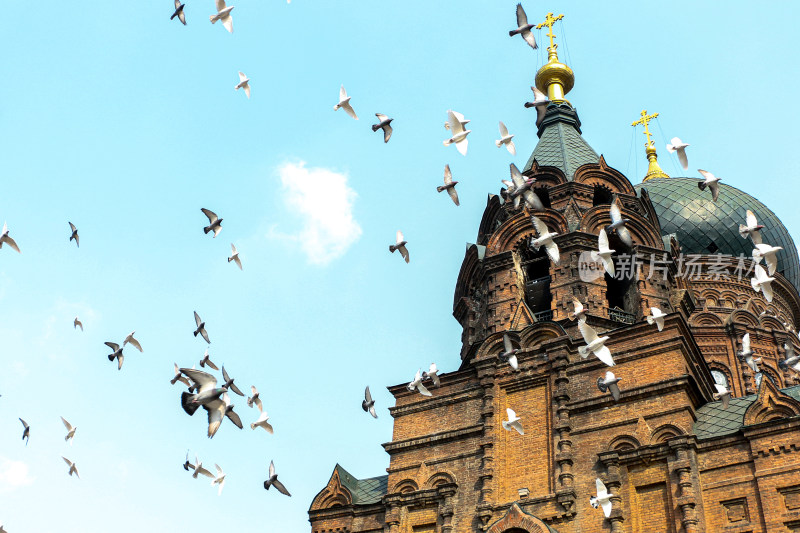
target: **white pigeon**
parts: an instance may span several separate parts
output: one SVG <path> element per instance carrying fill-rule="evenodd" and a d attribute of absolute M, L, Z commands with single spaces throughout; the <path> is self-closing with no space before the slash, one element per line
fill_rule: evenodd
<path fill-rule="evenodd" d="M 582 303 L 581 303 L 574 295 L 572 299 L 574 310 L 569 316 L 569 320 L 573 320 L 577 319 L 582 321 L 586 321 L 585 309 Z"/>
<path fill-rule="evenodd" d="M 506 410 L 507 411 L 508 421 L 502 421 L 502 427 L 508 431 L 512 428 L 516 430 L 520 435 L 524 435 L 524 431 L 521 422 L 521 418 L 516 415 L 515 411 L 508 407 Z"/>
<path fill-rule="evenodd" d="M 751 280 L 751 285 L 755 292 L 762 292 L 767 302 L 771 302 L 773 298 L 773 291 L 771 284 L 775 278 L 769 276 L 762 266 L 759 264 L 754 264 L 754 276 Z"/>
<path fill-rule="evenodd" d="M 731 398 L 731 394 L 729 390 L 724 386 L 720 384 L 714 383 L 717 392 L 712 394 L 715 400 L 722 400 L 722 405 L 723 409 L 727 409 Z"/>
<path fill-rule="evenodd" d="M 390 118 L 386 115 L 379 113 L 375 113 L 375 115 L 379 120 L 378 124 L 375 124 L 371 126 L 373 132 L 376 132 L 378 129 L 382 129 L 384 133 L 384 142 L 388 143 L 393 133 L 393 129 L 390 125 L 394 118 Z"/>
<path fill-rule="evenodd" d="M 252 396 L 248 396 L 246 401 L 248 406 L 252 408 L 254 404 L 255 404 L 259 411 L 263 411 L 263 404 L 260 398 L 260 394 L 255 386 L 251 386 L 251 390 Z"/>
<path fill-rule="evenodd" d="M 84 330 L 83 327 L 82 323 L 76 315 L 73 322 L 74 328 L 75 329 L 78 327 L 80 327 L 82 332 Z"/>
<path fill-rule="evenodd" d="M 435 363 L 431 363 L 428 371 L 422 373 L 423 380 L 427 379 L 431 379 L 435 387 L 440 387 L 440 379 L 438 376 L 438 369 Z"/>
<path fill-rule="evenodd" d="M 127 335 L 123 342 L 123 347 L 127 344 L 129 343 L 140 352 L 144 352 L 138 340 L 134 338 L 135 331 L 133 331 L 128 335 Z"/>
<path fill-rule="evenodd" d="M 654 323 L 657 325 L 658 331 L 662 331 L 664 326 L 664 317 L 668 315 L 664 314 L 659 308 L 651 307 L 651 316 L 646 317 L 648 324 L 653 325 Z"/>
<path fill-rule="evenodd" d="M 453 135 L 442 143 L 446 146 L 455 144 L 457 149 L 462 155 L 466 156 L 468 147 L 468 141 L 467 137 L 472 130 L 465 130 L 461 122 L 451 109 L 447 111 L 448 117 L 449 129 Z"/>
<path fill-rule="evenodd" d="M 268 422 L 269 418 L 266 411 L 262 410 L 257 421 L 250 425 L 252 430 L 255 430 L 256 427 L 261 427 L 269 433 L 274 435 L 274 430 L 272 425 Z"/>
<path fill-rule="evenodd" d="M 346 91 L 343 84 L 340 89 L 339 98 L 339 103 L 333 107 L 335 111 L 341 108 L 345 110 L 348 115 L 356 120 L 359 120 L 355 112 L 350 103 L 351 97 L 347 95 Z"/>
<path fill-rule="evenodd" d="M 750 337 L 749 332 L 743 336 L 742 341 L 742 350 L 737 354 L 740 358 L 744 360 L 754 373 L 758 373 L 759 371 L 757 364 L 763 360 L 760 358 L 753 358 L 754 353 L 751 347 Z"/>
<path fill-rule="evenodd" d="M 763 243 L 755 244 L 755 248 L 752 253 L 752 256 L 756 262 L 760 262 L 762 258 L 763 258 L 768 268 L 768 274 L 773 275 L 777 268 L 777 252 L 783 249 L 781 246 L 773 246 Z"/>
<path fill-rule="evenodd" d="M 609 366 L 615 366 L 610 350 L 604 344 L 609 338 L 608 336 L 598 337 L 597 332 L 584 321 L 579 321 L 578 328 L 588 346 L 578 348 L 579 353 L 583 359 L 588 357 L 589 353 L 593 353 L 599 360 Z"/>
<path fill-rule="evenodd" d="M 707 187 L 711 190 L 712 194 L 712 199 L 715 203 L 717 201 L 719 194 L 719 182 L 722 178 L 718 178 L 711 173 L 704 170 L 698 169 L 698 171 L 703 177 L 705 181 L 698 182 L 698 187 L 702 192 Z"/>
<path fill-rule="evenodd" d="M 594 261 L 601 261 L 606 272 L 613 278 L 615 274 L 614 264 L 612 254 L 615 250 L 609 248 L 608 236 L 604 228 L 601 228 L 598 235 L 598 251 L 591 250 L 591 256 Z"/>
<path fill-rule="evenodd" d="M 691 145 L 682 142 L 679 138 L 675 137 L 676 138 L 672 138 L 671 143 L 666 145 L 667 152 L 673 153 L 677 152 L 678 157 L 681 165 L 684 170 L 688 170 L 688 160 L 685 152 L 685 148 Z"/>
<path fill-rule="evenodd" d="M 76 477 L 80 478 L 78 471 L 76 467 L 76 464 L 65 457 L 62 456 L 62 458 L 69 466 L 69 474 L 71 477 L 74 473 Z"/>
<path fill-rule="evenodd" d="M 559 234 L 550 231 L 544 222 L 532 214 L 531 216 L 532 223 L 539 235 L 539 238 L 532 238 L 530 242 L 531 247 L 536 251 L 538 251 L 540 247 L 544 246 L 547 254 L 552 262 L 556 265 L 559 265 L 560 256 L 558 247 L 552 239 Z"/>
<path fill-rule="evenodd" d="M 764 226 L 759 224 L 755 214 L 750 210 L 746 210 L 746 225 L 739 224 L 739 230 L 738 230 L 741 237 L 746 239 L 749 235 L 755 245 L 761 244 L 762 242 L 760 231 Z"/>
<path fill-rule="evenodd" d="M 514 208 L 518 207 L 520 202 L 520 198 L 523 198 L 527 207 L 534 210 L 543 210 L 544 206 L 538 196 L 531 189 L 536 180 L 535 178 L 525 178 L 521 173 L 514 163 L 510 163 L 510 174 L 514 186 L 513 191 L 509 188 L 509 193 L 513 199 Z"/>
<path fill-rule="evenodd" d="M 597 385 L 599 390 L 604 393 L 609 390 L 615 402 L 620 400 L 620 391 L 617 383 L 622 379 L 617 377 L 610 371 L 606 371 L 605 377 L 601 377 L 597 379 Z"/>
<path fill-rule="evenodd" d="M 454 111 L 453 110 L 453 114 L 457 118 L 462 127 L 464 127 L 472 120 L 465 119 L 464 115 L 458 112 Z M 450 125 L 449 121 L 445 121 L 444 126 L 445 129 L 450 130 Z"/>
<path fill-rule="evenodd" d="M 242 71 L 238 72 L 240 82 L 235 86 L 235 90 L 243 89 L 248 99 L 250 98 L 251 93 L 251 89 L 249 84 L 250 80 Z"/>
<path fill-rule="evenodd" d="M 609 229 L 613 229 L 617 235 L 623 242 L 629 248 L 633 246 L 633 239 L 625 224 L 631 220 L 622 218 L 621 210 L 617 198 L 610 204 L 609 213 L 612 224 L 609 225 Z"/>
<path fill-rule="evenodd" d="M 528 22 L 527 16 L 521 4 L 519 2 L 516 8 L 516 14 L 517 28 L 513 30 L 509 31 L 509 36 L 513 36 L 519 33 L 525 41 L 534 49 L 539 49 L 534 36 L 530 30 L 535 27 Z"/>
<path fill-rule="evenodd" d="M 219 20 L 229 33 L 233 33 L 233 23 L 231 13 L 235 6 L 226 6 L 225 0 L 216 0 L 216 4 L 217 14 L 210 16 L 211 23 L 214 24 Z"/>
<path fill-rule="evenodd" d="M 406 247 L 407 242 L 404 238 L 402 233 L 399 229 L 396 234 L 396 244 L 392 245 L 389 245 L 389 249 L 392 254 L 395 250 L 399 250 L 400 254 L 404 259 L 406 263 L 409 263 L 410 259 L 409 253 Z"/>
<path fill-rule="evenodd" d="M 534 95 L 534 102 L 526 102 L 524 105 L 525 108 L 535 107 L 537 111 L 537 116 L 536 125 L 539 126 L 545 116 L 547 107 L 551 102 L 546 94 L 534 86 L 530 87 Z"/>
<path fill-rule="evenodd" d="M 242 264 L 240 259 L 239 254 L 234 244 L 232 242 L 231 244 L 232 254 L 228 257 L 227 261 L 229 262 L 234 261 L 237 266 L 242 270 Z"/>
<path fill-rule="evenodd" d="M 590 497 L 590 505 L 594 508 L 602 507 L 602 509 L 606 518 L 610 517 L 612 509 L 612 502 L 609 500 L 616 495 L 608 493 L 607 489 L 603 482 L 597 477 L 596 482 L 597 497 Z"/>
<path fill-rule="evenodd" d="M 200 474 L 213 479 L 214 478 L 213 474 L 202 466 L 202 461 L 201 463 L 196 455 L 196 459 L 194 467 L 194 472 L 192 476 L 196 480 L 198 476 Z"/>
<path fill-rule="evenodd" d="M 14 239 L 10 237 L 8 228 L 6 223 L 4 221 L 2 232 L 0 232 L 0 248 L 1 250 L 4 243 L 9 245 L 11 248 L 21 254 L 21 252 L 17 244 Z"/>
<path fill-rule="evenodd" d="M 73 427 L 64 417 L 60 417 L 68 433 L 65 437 L 65 441 L 69 442 L 71 446 L 73 441 L 73 440 L 77 427 Z"/>
<path fill-rule="evenodd" d="M 502 121 L 499 121 L 499 129 L 501 138 L 499 140 L 495 140 L 495 145 L 499 148 L 503 145 L 505 145 L 509 153 L 513 156 L 517 155 L 516 154 L 515 146 L 512 140 L 515 135 L 510 135 L 505 125 Z"/>
<path fill-rule="evenodd" d="M 218 496 L 222 496 L 221 495 L 225 482 L 226 475 L 218 464 L 215 464 L 215 469 L 216 467 L 217 474 L 211 482 L 212 486 L 218 483 Z"/>
<path fill-rule="evenodd" d="M 797 372 L 800 372 L 800 356 L 798 356 L 791 342 L 784 343 L 785 359 L 778 362 L 779 367 L 784 370 L 791 369 Z"/>
<path fill-rule="evenodd" d="M 414 379 L 407 385 L 407 390 L 412 391 L 417 390 L 421 395 L 426 396 L 433 396 L 428 390 L 422 383 L 421 369 L 419 369 L 416 374 Z"/>
<path fill-rule="evenodd" d="M 174 377 L 169 381 L 173 385 L 179 381 L 183 383 L 188 387 L 191 387 L 191 383 L 189 379 L 182 374 L 177 364 L 174 362 Z"/>
<path fill-rule="evenodd" d="M 503 361 L 507 361 L 514 371 L 518 371 L 518 360 L 516 355 L 520 350 L 514 348 L 510 339 L 507 334 L 504 334 L 503 339 L 504 347 L 504 351 L 499 354 L 498 358 Z"/>
<path fill-rule="evenodd" d="M 437 186 L 437 192 L 441 192 L 446 190 L 456 206 L 460 206 L 458 195 L 455 187 L 459 182 L 452 179 L 452 174 L 448 163 L 447 165 L 446 163 L 444 171 L 444 186 Z"/>

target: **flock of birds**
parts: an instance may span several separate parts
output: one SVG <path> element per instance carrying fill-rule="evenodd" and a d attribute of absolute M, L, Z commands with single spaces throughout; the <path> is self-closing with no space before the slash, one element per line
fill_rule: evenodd
<path fill-rule="evenodd" d="M 174 365 L 174 375 L 169 382 L 173 385 L 180 382 L 189 389 L 180 395 L 181 408 L 191 417 L 201 406 L 207 413 L 207 437 L 213 438 L 226 418 L 239 429 L 244 428 L 241 418 L 235 410 L 228 392 L 245 397 L 222 365 L 220 381 L 208 371 Z M 781 248 L 762 243 L 760 232 L 762 228 L 753 212 L 748 210 L 745 224 L 740 225 L 739 234 L 753 241 L 754 276 L 751 281 L 754 290 L 763 294 L 767 301 L 773 300 L 771 284 L 777 264 L 776 254 Z M 609 248 L 608 234 L 613 232 L 625 246 L 632 248 L 633 242 L 616 197 L 609 207 L 611 224 L 599 231 L 597 250 L 592 251 L 592 259 L 599 262 L 610 276 L 615 277 L 613 255 L 615 250 Z M 583 359 L 592 354 L 609 367 L 616 365 L 606 343 L 610 337 L 601 337 L 587 323 L 582 303 L 575 297 L 571 320 L 578 319 L 578 328 L 587 346 L 578 347 Z M 522 201 L 529 210 L 543 210 L 544 206 L 532 187 L 537 179 L 524 177 L 515 164 L 510 163 L 511 180 L 501 180 L 506 189 L 500 191 L 517 209 Z M 451 136 L 443 141 L 444 146 L 454 145 L 461 155 L 467 155 L 469 130 L 465 126 L 470 122 L 459 112 L 448 110 L 445 126 Z M 536 234 L 529 242 L 535 252 L 542 248 L 556 266 L 560 259 L 556 236 L 540 218 L 530 215 Z M 427 397 L 433 396 L 428 386 L 439 388 L 440 384 L 437 365 L 433 362 L 427 371 L 418 370 L 406 388 Z M 196 455 L 194 463 L 190 462 L 188 449 L 183 467 L 196 479 L 201 475 L 211 479 L 221 495 L 227 476 L 222 468 L 215 463 L 216 474 L 210 473 Z M 250 424 L 251 430 L 261 428 L 272 435 L 274 431 L 255 386 L 251 386 L 251 395 L 245 400 L 249 408 L 256 407 L 260 413 L 256 421 Z M 538 46 L 522 4 L 516 4 L 517 28 L 508 32 L 510 36 L 519 35 L 535 50 Z M 140 352 L 144 349 L 131 331 L 120 344 L 104 342 L 113 352 L 106 357 L 121 370 L 124 362 L 123 349 L 129 344 Z M 601 480 L 596 479 L 597 495 L 590 498 L 592 507 L 601 507 L 606 517 L 610 516 L 613 498 Z M 228 32 L 233 32 L 232 6 L 227 6 L 225 0 L 216 0 L 216 13 L 210 16 L 211 24 L 219 21 Z M 611 395 L 616 402 L 620 399 L 619 379 L 610 370 L 597 379 L 598 390 Z M 523 104 L 527 108 L 536 107 L 538 126 L 544 117 L 550 101 L 545 93 L 532 86 L 534 101 Z M 518 371 L 517 350 L 506 333 L 498 358 Z M 698 170 L 705 180 L 698 183 L 700 190 L 710 189 L 714 203 L 718 200 L 720 178 L 705 170 Z M 760 359 L 753 356 L 749 333 L 742 338 L 742 350 L 737 354 L 757 374 Z M 450 167 L 445 164 L 444 185 L 435 187 L 438 192 L 446 191 L 456 206 L 460 205 Z M 204 234 L 213 233 L 214 239 L 221 232 L 223 219 L 209 209 L 201 208 L 210 223 L 203 228 Z M 271 487 L 288 496 L 292 496 L 278 478 L 273 461 L 270 461 L 267 479 L 263 483 L 265 490 Z M 688 170 L 687 145 L 676 137 L 666 146 L 669 152 L 676 153 L 683 168 Z M 511 155 L 517 154 L 512 137 L 504 123 L 499 121 L 500 138 L 494 142 L 498 148 L 505 146 Z M 779 366 L 800 372 L 800 359 L 789 342 L 784 345 L 786 356 Z M 512 408 L 507 408 L 508 420 L 502 421 L 502 428 L 524 434 L 522 419 Z M 343 84 L 334 110 L 343 109 L 348 116 L 359 120 Z M 392 118 L 377 112 L 378 123 L 371 126 L 373 131 L 383 130 L 385 144 L 392 136 Z M 390 252 L 398 251 L 407 263 L 410 259 L 406 241 L 401 231 L 397 231 L 395 243 L 389 246 Z M 654 306 L 646 321 L 662 331 L 666 314 Z M 0 250 L 4 244 L 21 253 L 5 222 L 0 237 Z M 367 385 L 362 403 L 362 409 L 376 419 L 375 403 Z M 200 336 L 210 345 L 206 324 L 195 310 L 195 337 Z M 732 393 L 724 386 L 716 383 L 717 392 L 713 395 L 727 408 Z M 186 25 L 185 4 L 174 0 L 175 10 L 171 17 Z M 250 80 L 241 70 L 236 90 L 242 89 L 249 99 L 251 94 Z M 77 429 L 61 416 L 67 433 L 64 439 L 72 445 Z M 199 367 L 220 371 L 206 350 Z M 232 254 L 227 258 L 242 269 L 242 263 L 235 245 L 231 243 Z M 32 427 L 20 417 L 23 428 L 22 439 L 28 444 Z M 79 477 L 77 465 L 64 456 L 69 475 Z M 70 221 L 70 238 L 79 246 L 78 228 Z M 83 323 L 76 316 L 72 324 L 83 331 Z M 767 271 L 759 263 L 763 258 L 767 266 Z M 7 533 L 1 524 L 0 533 Z"/>

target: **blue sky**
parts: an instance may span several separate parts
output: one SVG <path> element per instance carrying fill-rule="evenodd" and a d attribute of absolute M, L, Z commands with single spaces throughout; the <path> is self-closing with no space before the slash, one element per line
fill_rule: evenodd
<path fill-rule="evenodd" d="M 460 328 L 451 315 L 453 290 L 466 243 L 474 240 L 488 193 L 497 193 L 511 161 L 522 167 L 535 146 L 535 112 L 523 109 L 537 68 L 547 55 L 506 34 L 514 25 L 514 2 L 332 2 L 234 1 L 234 34 L 209 23 L 213 1 L 188 0 L 186 28 L 170 19 L 172 1 L 76 3 L 43 1 L 18 13 L 0 35 L 4 55 L 0 88 L 1 213 L 23 253 L 0 249 L 0 522 L 11 532 L 173 531 L 257 527 L 266 531 L 309 531 L 306 510 L 338 462 L 359 478 L 382 475 L 389 461 L 380 444 L 391 440 L 390 396 L 384 387 L 409 380 L 433 360 L 444 373 L 459 368 Z M 576 88 L 567 96 L 579 112 L 586 140 L 635 184 L 646 171 L 642 134 L 629 126 L 643 108 L 660 114 L 654 133 L 664 170 L 683 175 L 662 147 L 674 135 L 689 143 L 690 169 L 705 168 L 768 204 L 796 238 L 800 217 L 795 208 L 798 134 L 796 4 L 787 2 L 769 4 L 770 20 L 751 2 L 692 2 L 673 9 L 666 4 L 574 2 L 561 6 L 523 2 L 532 21 L 558 9 L 566 18 L 556 26 L 560 56 L 576 71 Z M 224 425 L 212 441 L 206 438 L 204 412 L 188 418 L 179 407 L 180 386 L 169 386 L 173 361 L 184 367 L 199 362 L 206 344 L 192 335 L 194 309 L 207 321 L 212 360 L 224 364 L 240 385 L 258 387 L 276 434 Z M 180 466 L 187 448 L 229 473 L 223 494 L 190 477 Z M 459 110 L 472 120 L 468 156 L 442 145 L 447 109 Z M 104 341 L 118 342 L 135 329 L 145 353 L 128 350 L 122 372 L 106 360 Z M 460 208 L 436 191 L 446 162 L 459 182 Z M 516 135 L 517 158 L 494 146 L 499 119 Z M 260 487 L 272 459 L 293 498 Z M 394 135 L 387 145 L 369 127 L 378 111 L 394 118 Z M 202 206 L 225 218 L 219 238 L 204 236 Z M 409 242 L 410 265 L 386 250 L 400 228 Z M 331 110 L 344 83 L 360 121 Z M 371 386 L 381 418 L 374 420 L 359 409 L 365 384 Z M 240 69 L 251 78 L 252 99 L 234 90 Z M 65 444 L 61 415 L 78 427 L 73 447 Z M 246 425 L 258 417 L 238 396 L 233 399 Z M 245 270 L 226 263 L 232 241 L 240 251 Z M 76 461 L 82 479 L 69 478 L 61 454 Z M 32 424 L 30 446 L 22 444 L 19 416 Z M 81 249 L 68 241 L 70 220 L 80 229 Z M 73 316 L 81 316 L 86 331 L 73 331 Z"/>

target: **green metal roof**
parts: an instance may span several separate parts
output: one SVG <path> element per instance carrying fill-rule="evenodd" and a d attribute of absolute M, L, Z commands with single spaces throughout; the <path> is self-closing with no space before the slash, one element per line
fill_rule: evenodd
<path fill-rule="evenodd" d="M 360 480 L 354 477 L 342 467 L 337 464 L 335 468 L 338 470 L 340 480 L 343 486 L 349 491 L 352 496 L 352 501 L 353 505 L 367 505 L 380 502 L 383 496 L 387 493 L 388 487 L 388 475 L 386 475 Z"/>
<path fill-rule="evenodd" d="M 697 418 L 693 430 L 698 439 L 709 439 L 735 433 L 744 425 L 744 415 L 749 406 L 756 400 L 757 394 L 753 394 L 744 397 L 732 398 L 727 409 L 723 409 L 721 401 L 712 402 L 703 406 L 696 412 Z M 800 401 L 800 385 L 788 388 L 780 389 L 782 393 L 786 394 Z"/>
<path fill-rule="evenodd" d="M 561 169 L 570 182 L 573 178 L 575 171 L 582 165 L 589 163 L 596 163 L 600 160 L 598 155 L 581 136 L 580 123 L 576 112 L 568 103 L 550 104 L 547 109 L 547 113 L 541 123 L 538 132 L 539 140 L 523 171 L 531 170 L 534 159 L 541 166 L 552 166 Z"/>

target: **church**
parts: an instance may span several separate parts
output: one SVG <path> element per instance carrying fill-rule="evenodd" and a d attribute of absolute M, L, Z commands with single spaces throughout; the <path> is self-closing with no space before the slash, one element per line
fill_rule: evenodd
<path fill-rule="evenodd" d="M 692 177 L 670 177 L 661 169 L 648 125 L 653 116 L 644 111 L 636 123 L 645 127 L 648 170 L 638 186 L 610 165 L 582 138 L 580 118 L 566 96 L 574 85 L 574 72 L 558 58 L 550 13 L 548 61 L 536 74 L 535 84 L 551 101 L 537 127 L 539 140 L 522 173 L 542 203 L 542 210 L 514 204 L 508 189 L 489 195 L 474 243 L 468 244 L 455 287 L 452 313 L 463 329 L 459 370 L 441 375 L 441 385 L 427 398 L 401 384 L 389 388 L 395 398 L 393 440 L 382 445 L 389 456 L 387 474 L 358 480 L 339 464 L 310 505 L 311 533 L 593 533 L 597 532 L 742 533 L 800 532 L 800 372 L 780 364 L 787 356 L 786 344 L 800 352 L 797 329 L 800 324 L 800 261 L 792 237 L 771 210 L 746 192 L 720 182 L 718 201 Z M 738 232 L 749 209 L 758 217 L 763 242 L 780 247 L 770 301 L 753 289 L 753 242 Z M 610 205 L 618 204 L 633 242 L 629 247 L 614 230 L 607 230 L 616 276 L 594 270 L 588 254 L 598 246 L 598 235 L 611 224 Z M 616 364 L 612 367 L 578 350 L 587 345 L 573 316 L 575 299 L 583 304 L 586 323 L 604 338 Z M 530 243 L 537 234 L 531 215 L 546 223 L 561 254 L 557 264 Z M 599 478 L 608 489 L 612 506 L 609 515 L 589 504 Z M 619 400 L 599 390 L 598 382 L 610 369 L 619 380 Z M 502 428 L 509 407 L 520 417 L 525 434 Z M 517 351 L 517 370 L 500 357 L 506 336 Z M 739 356 L 746 334 L 757 362 L 757 372 Z M 663 329 L 647 322 L 653 307 L 665 313 Z M 731 391 L 729 404 L 715 396 L 718 384 Z"/>

